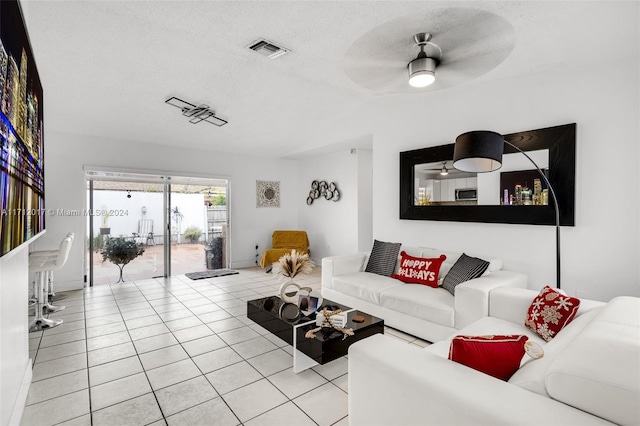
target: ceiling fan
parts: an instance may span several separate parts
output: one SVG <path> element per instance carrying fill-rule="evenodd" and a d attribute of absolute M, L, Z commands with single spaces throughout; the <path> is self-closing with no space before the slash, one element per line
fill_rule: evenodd
<path fill-rule="evenodd" d="M 509 56 L 515 45 L 515 29 L 506 19 L 491 12 L 474 8 L 448 7 L 444 8 L 433 8 L 393 19 L 371 29 L 354 42 L 345 54 L 343 69 L 348 77 L 356 84 L 378 94 L 395 93 L 423 94 L 428 92 L 415 87 L 430 87 L 429 91 L 445 89 L 479 77 L 495 68 Z"/>
<path fill-rule="evenodd" d="M 449 174 L 449 170 L 446 166 L 447 161 L 443 161 L 442 163 L 442 167 L 437 169 L 423 169 L 423 171 L 424 171 L 431 174 L 438 173 L 444 176 Z"/>

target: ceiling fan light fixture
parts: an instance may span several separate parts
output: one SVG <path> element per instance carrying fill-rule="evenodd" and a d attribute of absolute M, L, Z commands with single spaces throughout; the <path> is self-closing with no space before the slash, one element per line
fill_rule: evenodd
<path fill-rule="evenodd" d="M 435 70 L 437 65 L 435 59 L 426 57 L 422 57 L 420 55 L 408 64 L 409 79 L 409 83 L 411 86 L 420 88 L 430 86 L 435 80 Z"/>
<path fill-rule="evenodd" d="M 409 84 L 414 87 L 421 88 L 426 87 L 435 82 L 435 71 L 438 64 L 438 59 L 429 57 L 425 51 L 425 47 L 427 44 L 431 45 L 439 50 L 438 46 L 430 42 L 432 35 L 429 33 L 419 33 L 414 35 L 415 44 L 421 48 L 418 56 L 407 65 L 409 76 Z"/>
<path fill-rule="evenodd" d="M 447 167 L 446 169 L 446 165 L 443 165 L 442 169 L 441 170 L 440 175 L 444 175 L 442 176 L 448 175 L 448 172 L 449 174 Z"/>

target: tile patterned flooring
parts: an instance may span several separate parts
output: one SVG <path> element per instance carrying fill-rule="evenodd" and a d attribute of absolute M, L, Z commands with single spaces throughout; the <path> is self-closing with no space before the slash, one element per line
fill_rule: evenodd
<path fill-rule="evenodd" d="M 347 401 L 348 389 L 347 357 L 297 374 L 292 372 L 292 347 L 269 333 L 246 317 L 246 301 L 278 293 L 279 281 L 257 268 L 240 269 L 238 275 L 192 281 L 183 275 L 169 278 L 144 280 L 115 285 L 103 285 L 67 293 L 69 297 L 59 303 L 67 308 L 49 316 L 64 319 L 60 326 L 41 332 L 30 333 L 30 356 L 33 361 L 33 377 L 21 425 L 26 426 L 62 425 L 76 426 L 169 425 L 248 425 L 348 425 Z M 319 290 L 321 275 L 319 267 L 312 274 L 296 278 L 296 282 Z M 412 344 L 424 346 L 428 343 L 387 327 L 384 332 Z"/>

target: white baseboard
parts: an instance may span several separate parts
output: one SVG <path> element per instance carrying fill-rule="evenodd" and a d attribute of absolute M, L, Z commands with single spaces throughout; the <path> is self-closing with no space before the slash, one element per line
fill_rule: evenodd
<path fill-rule="evenodd" d="M 84 282 L 80 281 L 74 281 L 60 282 L 54 281 L 54 291 L 57 292 L 61 291 L 80 290 L 84 288 L 85 284 Z"/>
<path fill-rule="evenodd" d="M 9 426 L 19 426 L 21 421 L 25 406 L 30 386 L 32 379 L 32 359 L 29 359 L 22 380 L 11 415 L 9 422 Z"/>
<path fill-rule="evenodd" d="M 248 268 L 255 267 L 259 266 L 255 264 L 255 261 L 238 261 L 236 262 L 231 262 L 231 266 L 230 267 L 234 269 L 237 268 Z"/>

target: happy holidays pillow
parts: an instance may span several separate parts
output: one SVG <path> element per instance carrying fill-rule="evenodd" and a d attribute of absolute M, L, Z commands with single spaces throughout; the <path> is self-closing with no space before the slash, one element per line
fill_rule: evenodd
<path fill-rule="evenodd" d="M 438 275 L 442 264 L 447 257 L 443 254 L 438 258 L 425 258 L 413 257 L 402 250 L 401 258 L 397 274 L 393 274 L 392 278 L 398 279 L 406 283 L 416 283 L 431 286 L 429 287 L 438 288 Z"/>
<path fill-rule="evenodd" d="M 538 334 L 546 341 L 550 341 L 554 337 L 567 325 L 573 320 L 579 308 L 580 300 L 576 298 L 564 295 L 555 289 L 545 286 L 538 295 L 533 300 L 528 310 L 526 319 L 524 325 Z"/>
<path fill-rule="evenodd" d="M 524 354 L 528 337 L 524 335 L 459 336 L 453 338 L 450 347 L 448 358 L 469 367 L 502 380 L 507 381 L 519 368 Z"/>

